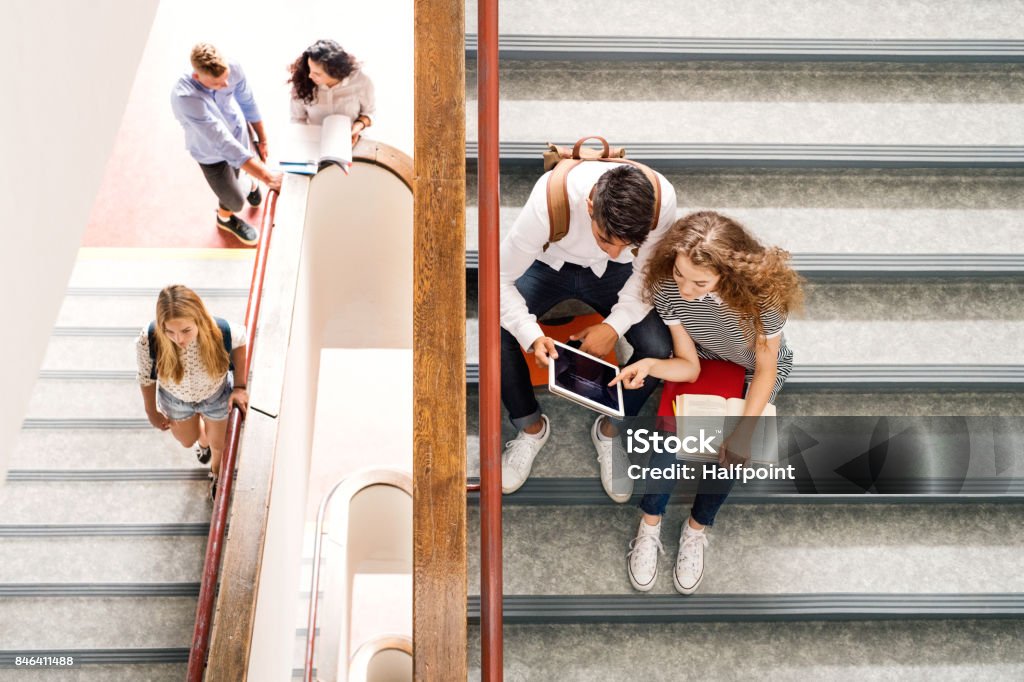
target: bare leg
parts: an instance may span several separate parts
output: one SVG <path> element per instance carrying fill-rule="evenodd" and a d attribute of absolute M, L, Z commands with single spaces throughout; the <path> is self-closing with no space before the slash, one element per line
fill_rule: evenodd
<path fill-rule="evenodd" d="M 200 437 L 199 415 L 194 415 L 188 419 L 179 421 L 170 420 L 170 427 L 171 432 L 181 445 L 186 448 L 191 448 Z"/>
<path fill-rule="evenodd" d="M 219 473 L 220 462 L 225 443 L 227 419 L 217 421 L 204 418 L 205 424 L 205 432 L 208 439 L 211 450 L 212 456 L 210 463 L 211 471 L 215 474 Z"/>
<path fill-rule="evenodd" d="M 210 446 L 210 442 L 209 438 L 206 433 L 205 422 L 205 418 L 199 418 L 199 431 L 198 442 L 200 446 L 205 448 Z"/>

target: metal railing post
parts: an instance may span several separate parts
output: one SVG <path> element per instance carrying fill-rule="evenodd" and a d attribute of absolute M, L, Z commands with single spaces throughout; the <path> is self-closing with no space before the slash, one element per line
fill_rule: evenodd
<path fill-rule="evenodd" d="M 499 142 L 498 0 L 478 0 L 478 128 L 479 256 L 478 279 L 479 302 L 480 412 L 480 457 L 481 479 L 480 494 L 481 538 L 481 658 L 483 679 L 487 682 L 501 682 L 503 666 L 502 613 L 503 578 L 502 573 L 502 543 L 500 441 L 500 380 L 499 215 L 500 199 Z"/>

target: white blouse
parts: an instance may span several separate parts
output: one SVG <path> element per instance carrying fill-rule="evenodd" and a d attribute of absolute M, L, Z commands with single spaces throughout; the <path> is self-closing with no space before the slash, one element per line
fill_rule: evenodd
<path fill-rule="evenodd" d="M 316 88 L 314 99 L 310 104 L 294 97 L 291 101 L 291 122 L 320 125 L 327 116 L 337 114 L 348 116 L 353 122 L 360 116 L 364 116 L 372 121 L 375 111 L 375 99 L 373 82 L 362 70 L 358 70 L 332 87 L 321 85 Z"/>
<path fill-rule="evenodd" d="M 184 365 L 185 371 L 181 382 L 174 382 L 169 379 L 159 378 L 159 386 L 176 398 L 185 402 L 196 403 L 213 396 L 222 386 L 227 373 L 217 376 L 208 375 L 199 353 L 198 338 L 183 349 L 178 348 L 179 356 Z M 142 329 L 136 344 L 137 367 L 138 367 L 137 379 L 140 385 L 146 386 L 158 383 L 151 376 L 153 361 L 149 354 L 148 325 Z M 232 350 L 247 345 L 247 332 L 244 326 L 229 322 L 231 333 Z"/>

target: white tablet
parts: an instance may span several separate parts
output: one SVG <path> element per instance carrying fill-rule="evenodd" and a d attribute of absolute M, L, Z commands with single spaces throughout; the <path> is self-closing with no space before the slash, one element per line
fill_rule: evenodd
<path fill-rule="evenodd" d="M 618 367 L 601 359 L 556 341 L 558 357 L 549 363 L 549 390 L 553 393 L 569 399 L 607 416 L 623 418 L 624 412 L 621 383 L 611 387 L 607 386 L 619 372 Z"/>

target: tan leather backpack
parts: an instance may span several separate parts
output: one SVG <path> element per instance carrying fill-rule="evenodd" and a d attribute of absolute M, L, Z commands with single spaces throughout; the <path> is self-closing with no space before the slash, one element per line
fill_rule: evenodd
<path fill-rule="evenodd" d="M 578 165 L 585 162 L 608 162 L 629 164 L 641 170 L 653 186 L 655 199 L 653 215 L 652 230 L 656 227 L 660 218 L 661 188 L 656 173 L 645 165 L 625 158 L 625 149 L 620 147 L 611 147 L 605 138 L 598 136 L 588 136 L 578 140 L 571 149 L 550 143 L 543 155 L 545 171 L 552 170 L 547 182 L 546 189 L 549 223 L 549 240 L 544 246 L 544 251 L 551 244 L 564 238 L 569 229 L 570 211 L 567 186 L 567 177 L 569 172 Z M 582 146 L 587 140 L 599 140 L 602 146 L 601 151 Z"/>

